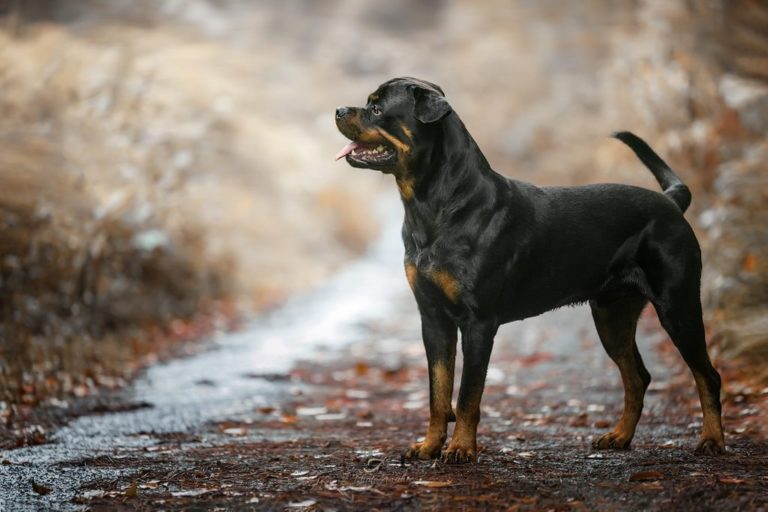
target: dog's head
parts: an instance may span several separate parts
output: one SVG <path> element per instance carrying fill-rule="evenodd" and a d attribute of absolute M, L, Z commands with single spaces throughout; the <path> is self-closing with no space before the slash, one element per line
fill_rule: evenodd
<path fill-rule="evenodd" d="M 435 128 L 452 110 L 445 98 L 442 89 L 437 85 L 418 79 L 404 77 L 390 80 L 380 86 L 369 96 L 365 107 L 339 107 L 336 111 L 336 124 L 341 133 L 352 141 L 336 154 L 336 160 L 346 157 L 347 162 L 354 167 L 368 168 L 400 176 L 405 175 L 431 146 L 427 139 L 435 133 Z"/>

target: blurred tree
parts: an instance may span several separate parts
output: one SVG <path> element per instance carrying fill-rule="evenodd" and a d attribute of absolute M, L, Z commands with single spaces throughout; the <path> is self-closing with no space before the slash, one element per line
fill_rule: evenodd
<path fill-rule="evenodd" d="M 768 2 L 757 0 L 723 0 L 705 4 L 689 2 L 697 24 L 699 49 L 717 70 L 721 107 L 710 143 L 719 157 L 711 191 L 711 207 L 700 217 L 707 236 L 704 247 L 707 262 L 704 279 L 704 298 L 713 316 L 717 333 L 722 337 L 722 348 L 731 354 L 748 356 L 753 361 L 768 361 L 768 206 L 768 100 Z M 768 370 L 759 370 L 764 379 L 768 379 Z"/>

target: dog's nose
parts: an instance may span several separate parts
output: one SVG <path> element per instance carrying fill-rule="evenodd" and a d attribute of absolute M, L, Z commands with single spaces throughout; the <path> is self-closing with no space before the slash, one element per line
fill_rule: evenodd
<path fill-rule="evenodd" d="M 338 107 L 336 110 L 336 119 L 341 119 L 345 117 L 348 114 L 349 110 L 347 107 Z"/>

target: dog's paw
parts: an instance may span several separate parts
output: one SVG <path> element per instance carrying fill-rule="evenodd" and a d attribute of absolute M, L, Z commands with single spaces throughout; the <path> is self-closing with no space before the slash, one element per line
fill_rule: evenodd
<path fill-rule="evenodd" d="M 697 455 L 715 456 L 725 453 L 725 448 L 724 443 L 721 439 L 720 441 L 710 438 L 703 438 L 699 443 L 696 448 L 694 452 Z"/>
<path fill-rule="evenodd" d="M 403 455 L 403 458 L 408 460 L 413 459 L 429 460 L 430 459 L 436 458 L 441 454 L 442 443 L 434 443 L 426 441 L 414 443 Z"/>
<path fill-rule="evenodd" d="M 596 439 L 592 443 L 592 447 L 596 449 L 604 449 L 625 450 L 630 449 L 631 437 L 612 431 Z"/>
<path fill-rule="evenodd" d="M 452 441 L 442 454 L 442 461 L 448 463 L 472 463 L 476 461 L 477 450 L 475 445 L 464 445 L 460 443 Z"/>

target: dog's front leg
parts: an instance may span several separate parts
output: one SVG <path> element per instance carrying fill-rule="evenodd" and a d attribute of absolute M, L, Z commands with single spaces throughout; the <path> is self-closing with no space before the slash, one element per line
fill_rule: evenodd
<path fill-rule="evenodd" d="M 499 326 L 494 323 L 475 321 L 462 328 L 463 369 L 461 383 L 457 405 L 456 424 L 452 438 L 443 455 L 443 460 L 447 462 L 475 462 L 477 451 L 476 435 L 480 414 L 480 405 L 494 337 Z"/>
<path fill-rule="evenodd" d="M 445 313 L 438 311 L 422 311 L 421 317 L 422 323 L 422 334 L 428 361 L 430 388 L 430 420 L 424 441 L 413 444 L 404 454 L 405 458 L 415 458 L 426 459 L 435 458 L 439 456 L 447 436 L 447 423 L 455 419 L 451 404 L 453 388 L 457 337 L 457 326 Z"/>

